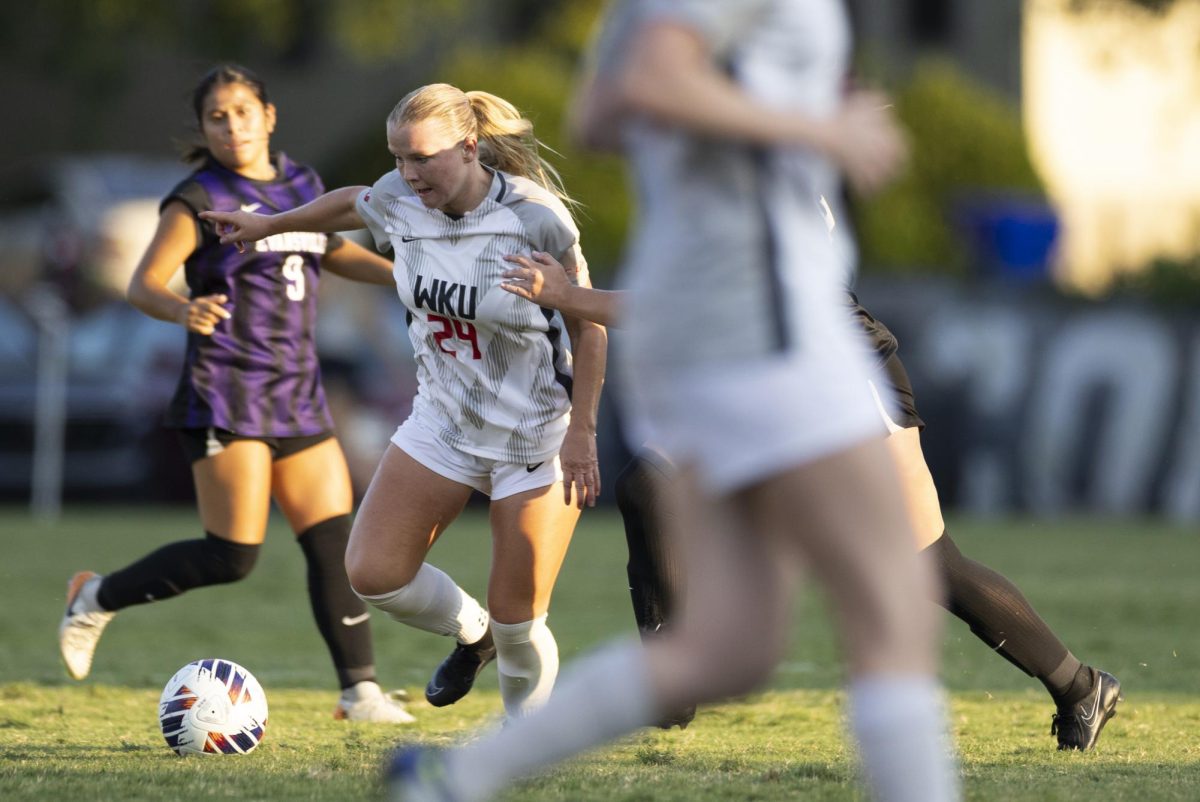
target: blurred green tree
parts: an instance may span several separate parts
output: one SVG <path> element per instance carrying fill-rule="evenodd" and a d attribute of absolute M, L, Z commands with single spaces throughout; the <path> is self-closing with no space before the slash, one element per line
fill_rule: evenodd
<path fill-rule="evenodd" d="M 911 150 L 910 167 L 900 179 L 876 196 L 856 203 L 854 214 L 864 270 L 898 273 L 965 273 L 970 266 L 970 248 L 955 226 L 953 217 L 957 203 L 979 195 L 1010 195 L 1042 199 L 1045 193 L 1030 160 L 1018 110 L 1007 99 L 977 83 L 948 60 L 930 59 L 919 62 L 907 83 L 895 94 L 897 113 L 908 131 Z"/>
<path fill-rule="evenodd" d="M 446 80 L 465 89 L 481 89 L 507 98 L 533 120 L 538 137 L 562 157 L 549 156 L 559 170 L 569 193 L 583 205 L 577 216 L 582 233 L 584 250 L 597 284 L 607 284 L 620 258 L 630 206 L 623 167 L 617 158 L 587 153 L 571 146 L 565 135 L 565 110 L 581 58 L 601 5 L 600 0 L 583 0 L 559 5 L 554 13 L 548 14 L 525 41 L 514 44 L 498 43 L 491 49 L 460 47 L 442 65 Z"/>
<path fill-rule="evenodd" d="M 602 4 L 601 0 L 579 0 L 569 3 L 524 3 L 537 7 L 533 13 L 517 13 L 507 8 L 488 11 L 495 24 L 481 27 L 490 34 L 456 44 L 420 81 L 398 90 L 396 98 L 423 82 L 445 81 L 466 90 L 484 90 L 508 99 L 534 122 L 536 134 L 554 153 L 545 154 L 561 173 L 568 192 L 583 205 L 577 213 L 585 253 L 597 285 L 607 285 L 618 262 L 624 240 L 629 204 L 622 165 L 616 158 L 582 152 L 570 145 L 564 133 L 565 108 L 581 59 Z M 365 133 L 338 161 L 323 170 L 331 186 L 343 183 L 362 183 L 393 167 L 384 143 L 382 123 L 390 109 L 380 109 L 378 128 Z"/>

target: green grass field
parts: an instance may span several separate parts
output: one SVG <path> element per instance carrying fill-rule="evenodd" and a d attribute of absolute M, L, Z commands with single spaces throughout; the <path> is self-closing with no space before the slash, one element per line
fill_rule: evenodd
<path fill-rule="evenodd" d="M 0 576 L 0 800 L 133 799 L 337 800 L 378 798 L 377 773 L 385 752 L 401 740 L 448 744 L 495 720 L 501 708 L 490 668 L 475 693 L 454 707 L 437 710 L 420 700 L 424 681 L 450 646 L 445 640 L 396 625 L 378 613 L 373 619 L 381 682 L 410 690 L 419 724 L 403 728 L 344 724 L 330 718 L 336 695 L 331 668 L 308 611 L 302 558 L 285 527 L 275 520 L 257 569 L 245 583 L 193 592 L 184 598 L 125 611 L 107 629 L 88 681 L 71 683 L 58 663 L 55 636 L 66 578 L 79 568 L 107 571 L 166 541 L 199 534 L 192 510 L 74 509 L 54 528 L 35 527 L 20 509 L 0 510 L 4 557 Z M 951 526 L 961 550 L 1012 577 L 1077 655 L 1120 676 L 1126 697 L 1093 754 L 1057 753 L 1048 732 L 1052 708 L 1040 685 L 988 650 L 958 620 L 947 618 L 943 671 L 968 800 L 1200 800 L 1200 580 L 1200 540 L 1194 531 L 1153 522 L 959 522 Z M 859 800 L 839 720 L 839 665 L 818 595 L 808 594 L 797 609 L 794 646 L 770 688 L 751 698 L 703 710 L 687 732 L 643 732 L 516 787 L 506 800 Z M 257 751 L 246 757 L 179 759 L 165 746 L 157 729 L 156 707 L 161 685 L 192 658 L 223 656 L 251 668 L 267 691 L 271 713 L 267 737 Z M 589 510 L 579 528 L 550 615 L 564 664 L 607 636 L 634 633 L 624 578 L 624 540 L 615 513 Z M 431 557 L 477 595 L 483 592 L 488 554 L 486 518 L 473 511 L 457 522 Z"/>

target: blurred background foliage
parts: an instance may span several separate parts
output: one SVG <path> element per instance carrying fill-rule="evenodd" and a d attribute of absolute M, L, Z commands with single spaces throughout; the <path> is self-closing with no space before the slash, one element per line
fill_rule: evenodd
<path fill-rule="evenodd" d="M 466 89 L 485 89 L 511 100 L 534 121 L 537 135 L 563 158 L 552 157 L 572 194 L 584 205 L 579 215 L 586 253 L 598 284 L 606 284 L 619 259 L 630 204 L 623 171 L 615 158 L 579 152 L 564 139 L 564 104 L 602 4 L 601 0 L 548 3 L 533 0 L 452 0 L 430 3 L 408 0 L 184 0 L 167 4 L 147 0 L 45 0 L 36 4 L 4 4 L 0 11 L 0 63 L 22 64 L 76 84 L 82 105 L 100 108 L 136 77 L 139 61 L 132 54 L 147 50 L 172 50 L 193 56 L 199 64 L 229 58 L 266 74 L 308 65 L 333 53 L 362 64 L 392 63 L 410 57 L 394 77 L 394 100 L 421 83 L 445 80 Z M 973 81 L 949 61 L 925 61 L 894 87 L 898 113 L 910 130 L 913 149 L 912 168 L 897 185 L 855 208 L 864 271 L 965 273 L 969 267 L 969 246 L 946 224 L 952 204 L 965 192 L 991 191 L 1042 194 L 1026 154 L 1018 113 L 1011 103 Z M 393 165 L 384 145 L 382 123 L 390 108 L 383 106 L 376 121 L 345 133 L 345 145 L 316 162 L 329 186 L 369 183 Z M 290 107 L 283 109 L 292 127 L 310 112 Z M 47 38 L 71 46 L 46 48 Z M 81 146 L 87 145 L 87 131 L 78 131 Z M 76 110 L 76 119 L 86 119 L 86 108 Z"/>
<path fill-rule="evenodd" d="M 0 65 L 36 71 L 75 86 L 72 140 L 81 150 L 93 145 L 85 121 L 138 79 L 139 53 L 174 51 L 203 66 L 224 58 L 244 63 L 266 75 L 311 69 L 330 57 L 363 65 L 397 65 L 374 79 L 395 101 L 418 84 L 445 80 L 467 89 L 484 89 L 510 99 L 533 119 L 538 136 L 563 157 L 555 159 L 570 192 L 584 205 L 578 217 L 596 282 L 604 286 L 619 260 L 630 204 L 622 169 L 614 158 L 578 152 L 564 140 L 564 102 L 603 2 L 596 0 L 550 3 L 539 0 L 345 0 L 180 0 L 46 0 L 36 3 L 0 4 Z M 972 78 L 948 59 L 927 58 L 886 81 L 911 138 L 912 162 L 904 177 L 880 195 L 851 205 L 860 244 L 861 268 L 865 273 L 971 275 L 978 269 L 963 211 L 974 202 L 1005 197 L 1044 202 L 1044 190 L 1030 162 L 1016 102 Z M 382 122 L 390 108 L 384 103 L 368 125 L 357 121 L 344 132 L 336 151 L 312 158 L 330 186 L 367 183 L 393 166 L 384 146 Z M 1171 0 L 1061 0 L 1080 11 L 1105 1 L 1157 12 L 1172 6 Z M 314 111 L 291 105 L 284 109 L 288 130 Z"/>
<path fill-rule="evenodd" d="M 560 4 L 525 3 L 530 13 L 497 15 L 497 26 L 484 41 L 458 42 L 441 57 L 437 70 L 424 77 L 422 81 L 445 81 L 466 90 L 484 90 L 508 99 L 534 122 L 536 136 L 556 153 L 546 154 L 559 170 L 571 195 L 583 205 L 576 215 L 583 235 L 584 251 L 598 284 L 608 284 L 619 260 L 630 207 L 623 169 L 616 157 L 584 152 L 572 147 L 565 136 L 565 104 L 602 3 L 598 0 L 582 0 Z M 394 166 L 384 146 L 383 120 L 390 109 L 380 109 L 379 127 L 367 131 L 325 173 L 329 185 L 366 182 Z"/>
<path fill-rule="evenodd" d="M 136 61 L 128 58 L 130 48 L 148 45 L 220 60 L 304 62 L 313 58 L 326 48 L 335 47 L 363 61 L 395 58 L 396 54 L 423 44 L 429 39 L 465 31 L 475 12 L 488 7 L 521 5 L 516 2 L 484 4 L 475 0 L 439 0 L 435 4 L 413 0 L 182 0 L 165 3 L 154 0 L 40 0 L 36 3 L 7 3 L 0 7 L 0 39 L 5 59 L 28 63 L 50 74 L 69 74 L 84 78 L 112 78 L 136 68 Z M 397 31 L 420 32 L 420 36 L 397 36 Z M 63 47 L 46 47 L 47 40 L 62 43 Z"/>
<path fill-rule="evenodd" d="M 858 202 L 854 208 L 864 272 L 969 274 L 973 269 L 966 221 L 955 218 L 955 211 L 976 200 L 1009 196 L 1041 201 L 1045 193 L 1029 158 L 1018 109 L 1013 102 L 971 79 L 951 62 L 939 59 L 920 60 L 909 77 L 892 90 L 898 115 L 908 131 L 912 162 L 903 176 L 877 196 Z"/>

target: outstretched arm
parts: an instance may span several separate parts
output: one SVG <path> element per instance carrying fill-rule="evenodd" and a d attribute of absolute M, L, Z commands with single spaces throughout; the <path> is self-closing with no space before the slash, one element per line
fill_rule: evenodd
<path fill-rule="evenodd" d="M 506 260 L 519 266 L 504 272 L 503 277 L 509 280 L 500 285 L 502 289 L 545 307 L 559 310 L 565 315 L 583 319 L 605 326 L 616 326 L 623 292 L 601 290 L 574 284 L 568 278 L 566 269 L 547 253 L 534 251 L 532 258 L 516 255 L 505 256 Z"/>
<path fill-rule="evenodd" d="M 241 211 L 208 211 L 200 213 L 201 218 L 215 223 L 221 236 L 220 240 L 222 244 L 236 243 L 241 251 L 244 243 L 263 239 L 274 234 L 295 231 L 332 232 L 360 229 L 367 226 L 356 209 L 356 199 L 366 187 L 346 187 L 331 191 L 299 207 L 273 215 L 263 215 Z"/>
<path fill-rule="evenodd" d="M 831 117 L 819 117 L 761 103 L 717 67 L 708 42 L 698 31 L 680 22 L 656 20 L 645 23 L 634 35 L 621 67 L 612 75 L 587 79 L 575 100 L 572 132 L 583 145 L 601 146 L 611 143 L 613 127 L 633 115 L 705 136 L 760 145 L 800 146 L 819 151 L 838 164 L 855 190 L 867 193 L 879 188 L 899 170 L 906 156 L 906 144 L 885 97 L 877 92 L 853 91 Z"/>

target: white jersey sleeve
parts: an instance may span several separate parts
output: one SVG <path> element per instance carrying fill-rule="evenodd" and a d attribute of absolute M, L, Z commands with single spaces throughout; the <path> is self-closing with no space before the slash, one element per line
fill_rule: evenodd
<path fill-rule="evenodd" d="M 397 171 L 393 170 L 380 177 L 373 186 L 361 192 L 356 202 L 356 209 L 372 236 L 378 249 L 385 252 L 392 249 L 391 235 L 395 232 L 390 228 L 388 211 L 389 205 L 397 201 L 400 197 L 411 196 L 412 192 L 407 183 L 402 178 Z"/>

